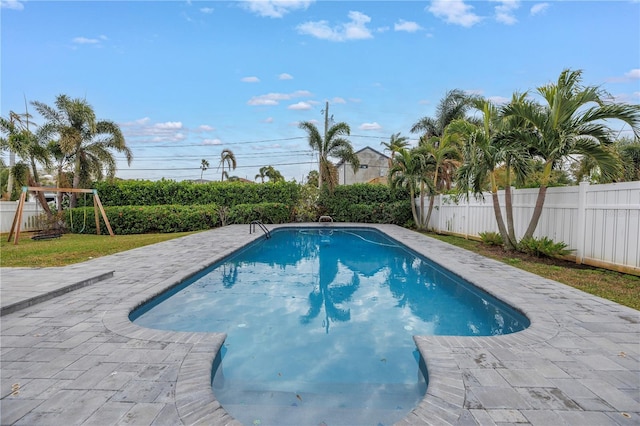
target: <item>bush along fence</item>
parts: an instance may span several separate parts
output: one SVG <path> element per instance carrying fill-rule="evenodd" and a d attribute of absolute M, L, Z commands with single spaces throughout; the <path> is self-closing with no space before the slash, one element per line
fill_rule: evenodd
<path fill-rule="evenodd" d="M 595 185 L 584 182 L 577 186 L 548 188 L 542 216 L 533 237 L 539 238 L 546 237 L 556 242 L 564 242 L 571 251 L 577 262 L 633 274 L 640 275 L 640 181 Z M 437 232 L 478 238 L 481 232 L 498 232 L 491 195 L 487 192 L 482 199 L 457 200 L 452 195 L 436 196 L 429 228 Z M 519 240 L 523 236 L 532 214 L 539 189 L 518 189 L 513 191 L 514 232 Z M 504 191 L 499 191 L 499 198 L 504 215 Z"/>

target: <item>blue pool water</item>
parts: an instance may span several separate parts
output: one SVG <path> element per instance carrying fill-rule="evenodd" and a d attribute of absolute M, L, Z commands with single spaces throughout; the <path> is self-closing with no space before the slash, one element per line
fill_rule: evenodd
<path fill-rule="evenodd" d="M 133 312 L 130 318 L 137 324 L 151 328 L 184 331 L 226 332 L 228 336 L 215 364 L 212 383 L 216 397 L 230 414 L 246 425 L 389 425 L 401 419 L 413 409 L 424 395 L 427 383 L 427 372 L 412 339 L 412 335 L 438 335 L 485 336 L 512 333 L 526 328 L 530 323 L 523 315 L 377 231 L 369 229 L 326 228 L 294 229 L 274 230 L 271 239 L 259 240 Z"/>

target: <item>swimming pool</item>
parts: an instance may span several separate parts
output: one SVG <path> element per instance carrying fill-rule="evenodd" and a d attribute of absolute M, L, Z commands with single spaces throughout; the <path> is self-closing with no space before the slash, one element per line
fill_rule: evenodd
<path fill-rule="evenodd" d="M 402 418 L 419 402 L 426 389 L 426 371 L 412 340 L 414 334 L 497 335 L 525 329 L 529 321 L 513 309 L 412 252 L 401 244 L 372 229 L 277 229 L 270 240 L 260 240 L 239 251 L 132 313 L 131 318 L 137 324 L 158 329 L 226 332 L 229 336 L 215 364 L 214 393 L 227 411 L 245 424 L 390 424 Z"/>

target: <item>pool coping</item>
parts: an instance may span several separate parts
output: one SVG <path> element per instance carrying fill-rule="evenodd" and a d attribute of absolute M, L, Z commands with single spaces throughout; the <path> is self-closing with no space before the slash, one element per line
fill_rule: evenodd
<path fill-rule="evenodd" d="M 526 419 L 535 424 L 531 419 L 569 419 L 562 409 L 537 407 L 530 401 L 524 406 L 530 410 L 496 404 L 493 408 L 487 397 L 474 396 L 469 364 L 477 363 L 480 368 L 492 369 L 491 362 L 509 371 L 530 371 L 514 361 L 509 364 L 508 357 L 536 350 L 543 344 L 546 350 L 561 350 L 567 356 L 587 350 L 572 344 L 546 345 L 551 340 L 568 331 L 565 314 L 571 312 L 571 329 L 583 326 L 577 318 L 585 318 L 584 324 L 592 324 L 586 316 L 592 311 L 598 320 L 611 313 L 612 330 L 618 326 L 619 347 L 630 365 L 627 369 L 635 374 L 640 370 L 639 349 L 634 346 L 640 339 L 640 315 L 637 311 L 540 277 L 397 226 L 353 223 L 309 224 L 268 225 L 270 230 L 294 227 L 352 227 L 377 229 L 524 313 L 532 321 L 528 329 L 510 335 L 490 337 L 414 336 L 414 340 L 427 365 L 429 382 L 424 399 L 397 425 L 486 423 L 478 420 L 518 419 L 518 415 L 528 415 Z M 189 344 L 190 348 L 181 363 L 175 385 L 175 407 L 183 424 L 240 425 L 218 402 L 210 385 L 210 372 L 216 355 L 226 336 L 222 333 L 193 333 L 153 330 L 137 326 L 129 321 L 128 314 L 144 302 L 259 238 L 265 238 L 261 233 L 246 235 L 246 229 L 207 259 L 199 254 L 194 264 L 142 285 L 142 278 L 132 279 L 131 288 L 118 306 L 102 307 L 101 323 L 114 334 L 131 339 L 172 344 Z M 631 409 L 627 398 L 626 405 L 610 401 L 614 397 L 598 394 L 599 398 L 615 409 L 581 410 L 593 414 L 593 419 L 603 419 L 596 415 L 604 413 L 612 423 L 625 423 L 614 414 L 626 410 L 637 419 L 639 409 Z M 521 393 L 537 388 L 542 379 L 554 380 L 553 374 L 563 377 L 560 373 L 545 373 L 539 378 L 506 377 L 510 387 Z M 147 256 L 155 256 L 171 244 L 157 245 L 157 250 L 141 248 L 129 253 L 134 258 L 139 252 Z M 126 256 L 126 252 L 102 261 L 115 264 Z M 638 400 L 640 392 L 627 384 L 625 390 Z M 587 375 L 588 371 L 599 372 L 590 364 L 581 375 Z M 577 330 L 576 335 L 587 334 L 588 328 Z M 182 237 L 186 246 L 192 237 Z M 217 235 L 214 229 L 207 236 Z M 116 270 L 116 275 L 128 272 Z M 504 353 L 505 360 L 498 359 Z M 518 292 L 512 291 L 516 284 Z"/>

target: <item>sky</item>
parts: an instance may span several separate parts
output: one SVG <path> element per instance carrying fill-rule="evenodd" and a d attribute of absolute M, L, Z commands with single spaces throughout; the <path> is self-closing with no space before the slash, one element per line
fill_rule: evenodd
<path fill-rule="evenodd" d="M 84 99 L 92 106 L 98 118 L 118 123 L 133 154 L 131 166 L 118 154 L 118 177 L 125 179 L 221 180 L 220 155 L 223 149 L 233 150 L 238 167 L 229 174 L 254 181 L 260 167 L 272 165 L 288 180 L 303 181 L 311 170 L 317 169 L 317 160 L 299 123 L 313 121 L 322 133 L 326 103 L 334 122 L 346 122 L 352 131 L 349 139 L 356 151 L 368 146 L 381 152 L 392 134 L 401 133 L 415 144 L 419 135 L 410 133 L 411 126 L 423 117 L 435 115 L 437 104 L 449 90 L 458 89 L 504 103 L 514 92 L 530 91 L 556 80 L 563 69 L 583 70 L 583 84 L 599 86 L 620 102 L 640 104 L 640 1 L 497 1 L 304 1 L 39 1 L 1 0 L 0 115 L 25 111 L 25 104 L 37 124 L 44 123 L 29 103 L 36 100 L 52 106 L 58 94 Z M 622 135 L 629 134 L 629 129 L 612 122 Z M 203 172 L 200 167 L 203 158 L 211 167 Z M 1 155 L 8 164 L 8 152 Z"/>

